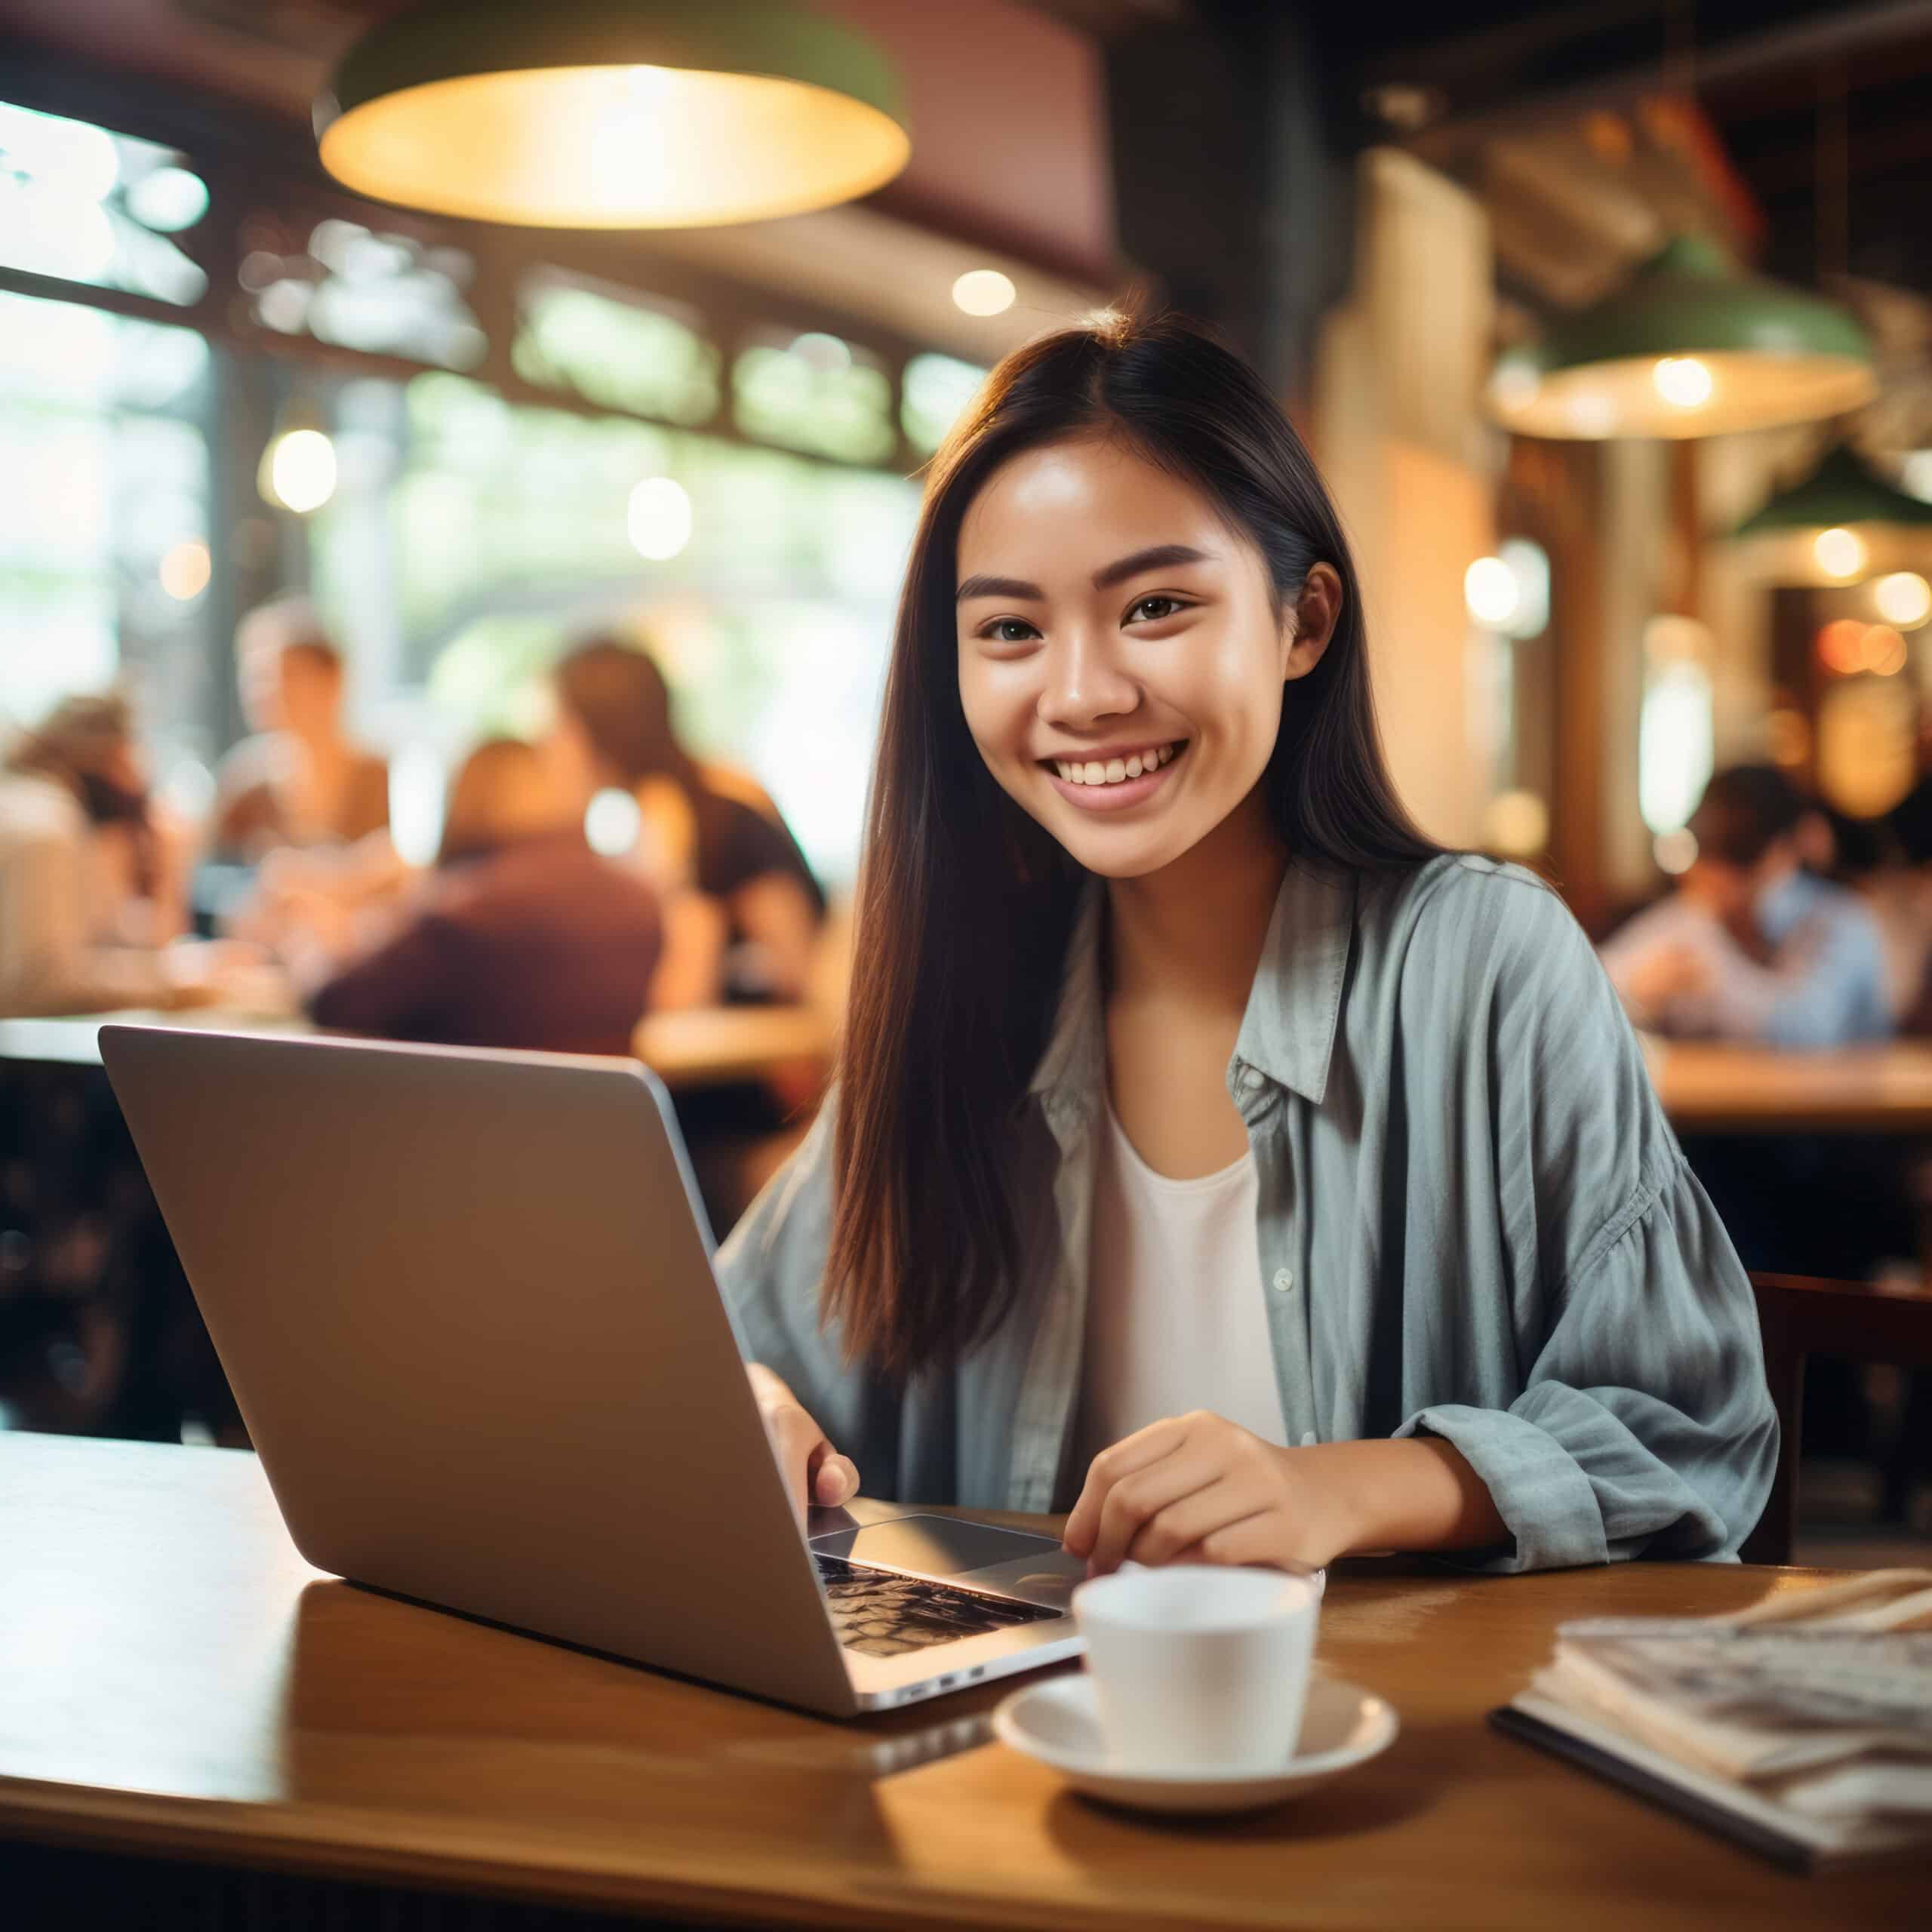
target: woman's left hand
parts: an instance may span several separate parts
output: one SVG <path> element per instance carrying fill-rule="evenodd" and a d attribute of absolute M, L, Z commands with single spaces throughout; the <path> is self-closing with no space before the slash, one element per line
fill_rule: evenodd
<path fill-rule="evenodd" d="M 1325 1479 L 1321 1448 L 1280 1448 L 1217 1414 L 1200 1411 L 1155 1423 L 1097 1456 L 1063 1535 L 1068 1552 L 1088 1558 L 1090 1574 L 1106 1574 L 1128 1559 L 1152 1566 L 1182 1561 L 1299 1568 L 1321 1567 L 1358 1544 L 1362 1528 L 1351 1483 Z"/>

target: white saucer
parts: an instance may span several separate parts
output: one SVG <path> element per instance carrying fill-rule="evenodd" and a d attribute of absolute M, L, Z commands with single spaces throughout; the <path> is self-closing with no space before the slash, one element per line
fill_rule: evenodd
<path fill-rule="evenodd" d="M 1131 1769 L 1109 1762 L 1101 1736 L 1092 1676 L 1084 1671 L 1035 1683 L 1006 1697 L 993 1713 L 994 1733 L 1004 1744 L 1060 1771 L 1075 1789 L 1115 1804 L 1151 1810 L 1204 1814 L 1256 1809 L 1306 1792 L 1381 1752 L 1394 1739 L 1399 1727 L 1395 1712 L 1386 1702 L 1351 1683 L 1318 1676 L 1311 1679 L 1300 1737 L 1294 1755 L 1278 1768 L 1260 1771 L 1187 1767 Z"/>

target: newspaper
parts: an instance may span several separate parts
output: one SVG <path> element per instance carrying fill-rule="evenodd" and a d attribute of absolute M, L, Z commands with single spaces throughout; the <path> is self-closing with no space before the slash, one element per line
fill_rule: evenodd
<path fill-rule="evenodd" d="M 1604 1720 L 1685 1765 L 1755 1787 L 1798 1811 L 1844 1820 L 1886 1817 L 1932 1820 L 1932 1571 L 1877 1571 L 1816 1589 L 1783 1589 L 1742 1614 L 1718 1619 L 1595 1619 L 1560 1626 L 1554 1658 L 1532 1683 L 1536 1694 Z"/>

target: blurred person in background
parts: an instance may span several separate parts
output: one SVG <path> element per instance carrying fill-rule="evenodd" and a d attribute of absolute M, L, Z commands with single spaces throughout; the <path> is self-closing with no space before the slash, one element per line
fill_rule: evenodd
<path fill-rule="evenodd" d="M 657 896 L 635 869 L 599 857 L 586 843 L 578 802 L 558 786 L 552 764 L 532 746 L 501 738 L 479 746 L 463 763 L 452 789 L 437 866 L 387 940 L 317 983 L 314 963 L 292 961 L 298 977 L 314 986 L 306 1004 L 322 1026 L 386 1038 L 462 1044 L 626 1055 L 660 958 L 662 924 Z"/>
<path fill-rule="evenodd" d="M 674 905 L 666 979 L 653 993 L 659 1008 L 740 996 L 797 1001 L 807 993 L 826 908 L 824 894 L 772 800 L 749 777 L 696 761 L 672 726 L 671 692 L 654 658 L 612 638 L 598 637 L 571 649 L 555 667 L 555 720 L 546 748 L 559 769 L 587 797 L 600 789 L 619 788 L 637 801 L 643 822 L 641 858 Z M 708 910 L 688 904 L 694 894 Z"/>
<path fill-rule="evenodd" d="M 1886 1038 L 1894 1028 L 1880 931 L 1871 912 L 1857 894 L 1805 869 L 1804 852 L 1820 851 L 1807 801 L 1774 766 L 1745 764 L 1714 775 L 1689 823 L 1697 855 L 1671 897 L 1629 921 L 1602 949 L 1603 963 L 1636 1024 L 1671 1036 L 1717 1038 L 1792 1048 L 1827 1048 Z"/>
<path fill-rule="evenodd" d="M 1932 1034 L 1932 773 L 1923 777 L 1884 820 L 1890 863 L 1876 869 L 1866 886 L 1886 942 L 1889 975 L 1900 1032 L 1921 1037 Z"/>
<path fill-rule="evenodd" d="M 113 693 L 67 697 L 11 749 L 0 772 L 0 1015 L 58 1014 L 198 1004 L 222 997 L 224 984 L 244 964 L 236 949 L 175 942 L 185 928 L 189 832 L 153 801 L 129 705 L 122 695 Z"/>
<path fill-rule="evenodd" d="M 229 752 L 219 769 L 212 842 L 215 857 L 225 862 L 254 865 L 278 848 L 349 844 L 388 827 L 388 773 L 383 758 L 353 743 L 343 727 L 345 672 L 342 654 L 323 631 L 307 598 L 294 595 L 260 607 L 245 617 L 235 634 L 239 682 L 245 713 L 255 734 Z"/>

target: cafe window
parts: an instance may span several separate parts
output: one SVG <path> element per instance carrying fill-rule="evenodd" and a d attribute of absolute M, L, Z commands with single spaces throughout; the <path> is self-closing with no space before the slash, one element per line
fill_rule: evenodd
<path fill-rule="evenodd" d="M 988 372 L 984 368 L 936 352 L 915 355 L 907 361 L 903 374 L 900 412 L 901 425 L 908 443 L 923 457 L 933 454 L 983 382 Z"/>
<path fill-rule="evenodd" d="M 367 715 L 392 748 L 430 743 L 446 762 L 478 734 L 543 728 L 546 669 L 571 638 L 605 628 L 650 644 L 679 694 L 681 726 L 700 754 L 749 769 L 773 793 L 820 875 L 836 884 L 853 877 L 872 738 L 896 601 L 919 504 L 917 485 L 893 472 L 838 465 L 623 417 L 595 417 L 512 401 L 469 377 L 428 372 L 401 384 L 373 379 L 335 386 L 327 417 L 343 454 L 341 481 L 328 501 L 305 521 L 312 591 L 326 617 L 354 645 Z"/>
<path fill-rule="evenodd" d="M 69 303 L 0 292 L 0 631 L 10 641 L 0 654 L 0 710 L 17 721 L 32 721 L 60 697 L 122 678 L 133 688 L 165 764 L 209 755 L 207 617 L 212 570 L 208 412 L 211 358 L 207 343 L 194 331 L 115 315 Z"/>
<path fill-rule="evenodd" d="M 864 349 L 828 334 L 811 332 L 754 342 L 739 354 L 732 371 L 734 420 L 746 436 L 808 454 L 851 463 L 882 463 L 891 459 L 900 441 L 893 414 L 893 387 L 885 370 Z"/>
<path fill-rule="evenodd" d="M 696 318 L 658 301 L 552 270 L 527 278 L 521 294 L 520 325 L 512 353 L 515 373 L 534 386 L 568 391 L 595 405 L 681 425 L 704 424 L 716 414 L 721 396 L 721 352 L 702 334 Z"/>
<path fill-rule="evenodd" d="M 208 289 L 208 275 L 174 237 L 195 226 L 209 205 L 207 187 L 176 151 L 85 122 L 0 102 L 0 265 L 92 287 L 120 291 L 184 307 L 198 303 Z"/>
<path fill-rule="evenodd" d="M 427 245 L 414 236 L 333 217 L 309 224 L 257 212 L 243 223 L 238 275 L 255 322 L 281 335 L 307 335 L 331 345 L 457 370 L 472 368 L 484 358 L 488 341 L 465 294 L 475 275 L 473 258 L 461 248 Z"/>

